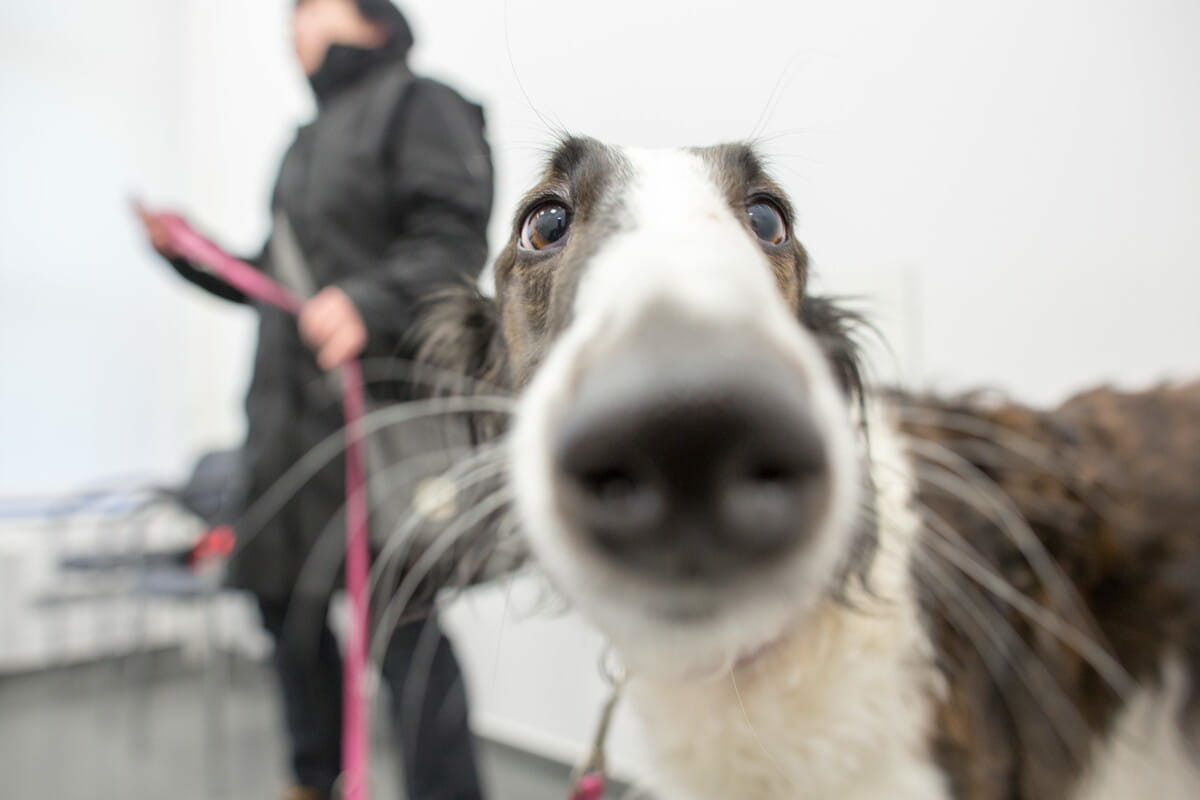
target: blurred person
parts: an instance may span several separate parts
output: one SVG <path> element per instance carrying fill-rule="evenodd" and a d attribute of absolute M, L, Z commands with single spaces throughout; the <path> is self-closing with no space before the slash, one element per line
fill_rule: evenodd
<path fill-rule="evenodd" d="M 298 0 L 291 18 L 295 53 L 316 97 L 317 118 L 300 129 L 282 164 L 271 203 L 275 222 L 266 247 L 249 262 L 309 299 L 297 320 L 281 310 L 259 305 L 260 327 L 253 377 L 246 401 L 248 503 L 263 495 L 303 454 L 342 427 L 341 408 L 321 374 L 352 359 L 401 355 L 421 296 L 431 288 L 463 274 L 478 275 L 487 256 L 486 231 L 492 204 L 492 168 L 481 109 L 442 84 L 411 74 L 406 59 L 414 40 L 403 14 L 387 0 Z M 230 565 L 230 583 L 255 595 L 266 627 L 276 642 L 274 662 L 280 686 L 295 785 L 285 797 L 300 800 L 332 798 L 340 769 L 342 683 L 339 650 L 327 623 L 329 594 L 296 591 L 297 583 L 316 542 L 344 503 L 343 465 L 334 458 L 259 530 L 243 532 L 243 548 Z M 383 665 L 409 800 L 472 800 L 481 797 L 462 677 L 450 644 L 433 619 L 399 626 L 387 650 Z M 150 242 L 184 278 L 227 300 L 248 303 L 242 293 L 173 253 L 163 224 L 151 214 L 141 213 Z M 406 693 L 410 672 L 419 691 Z"/>

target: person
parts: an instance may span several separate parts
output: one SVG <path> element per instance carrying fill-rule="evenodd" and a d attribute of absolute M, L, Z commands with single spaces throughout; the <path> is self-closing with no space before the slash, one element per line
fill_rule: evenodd
<path fill-rule="evenodd" d="M 282 164 L 273 195 L 274 226 L 263 252 L 249 262 L 309 298 L 297 319 L 271 307 L 258 306 L 260 325 L 253 375 L 246 402 L 248 430 L 244 451 L 248 504 L 263 496 L 304 454 L 343 426 L 340 407 L 322 374 L 354 358 L 388 357 L 403 352 L 423 294 L 437 285 L 480 272 L 487 254 L 486 231 L 492 204 L 492 167 L 481 110 L 441 83 L 411 73 L 406 59 L 414 40 L 403 14 L 387 0 L 298 0 L 293 11 L 294 51 L 316 97 L 316 119 L 300 128 Z M 295 591 L 312 548 L 344 503 L 343 465 L 334 458 L 257 531 L 239 531 L 239 552 L 228 568 L 230 583 L 253 593 L 275 644 L 275 661 L 296 787 L 286 796 L 295 800 L 322 800 L 333 796 L 340 769 L 341 667 L 337 645 L 326 621 L 331 592 Z M 409 800 L 473 800 L 481 796 L 462 678 L 451 646 L 433 619 L 398 626 L 382 660 Z M 174 254 L 161 219 L 143 212 L 142 219 L 151 243 L 184 278 L 227 300 L 248 302 L 240 292 Z"/>

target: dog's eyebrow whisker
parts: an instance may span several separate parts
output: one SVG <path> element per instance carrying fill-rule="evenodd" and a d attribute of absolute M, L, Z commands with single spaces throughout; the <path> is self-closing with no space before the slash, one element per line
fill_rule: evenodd
<path fill-rule="evenodd" d="M 775 112 L 780 97 L 782 97 L 781 90 L 786 82 L 790 77 L 790 73 L 797 62 L 804 53 L 804 49 L 797 49 L 789 58 L 777 78 L 753 128 L 745 140 L 750 143 L 759 144 L 763 141 L 761 137 Z"/>
<path fill-rule="evenodd" d="M 548 132 L 555 136 L 561 138 L 565 132 L 561 122 L 553 123 L 545 117 L 542 113 L 534 104 L 517 69 L 512 47 L 510 28 L 510 0 L 504 0 L 503 13 L 503 28 L 505 49 L 509 65 L 514 79 L 528 108 L 532 111 Z"/>

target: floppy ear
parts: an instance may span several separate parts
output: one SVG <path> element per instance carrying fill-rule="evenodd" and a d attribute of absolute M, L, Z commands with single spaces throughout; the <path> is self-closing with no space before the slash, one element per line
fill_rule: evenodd
<path fill-rule="evenodd" d="M 861 314 L 849 309 L 833 298 L 807 295 L 801 303 L 800 321 L 817 339 L 847 400 L 862 411 L 859 427 L 870 447 L 870 433 L 866 411 L 865 367 L 860 340 L 864 333 L 877 334 L 876 330 Z M 879 544 L 878 526 L 871 514 L 859 515 L 859 529 L 841 569 L 841 573 L 835 594 L 841 602 L 852 603 L 845 588 L 852 580 L 871 594 L 875 593 L 868 576 Z M 873 502 L 874 492 L 867 492 L 867 502 Z"/>
<path fill-rule="evenodd" d="M 429 295 L 415 330 L 418 365 L 431 366 L 437 394 L 509 393 L 507 355 L 503 339 L 498 306 L 495 300 L 483 295 L 473 280 L 441 288 Z"/>
<path fill-rule="evenodd" d="M 835 376 L 844 392 L 849 399 L 860 404 L 864 401 L 865 378 L 859 337 L 862 331 L 871 329 L 870 324 L 858 313 L 842 306 L 832 298 L 806 295 L 801 304 L 800 321 L 817 339 L 830 362 Z"/>

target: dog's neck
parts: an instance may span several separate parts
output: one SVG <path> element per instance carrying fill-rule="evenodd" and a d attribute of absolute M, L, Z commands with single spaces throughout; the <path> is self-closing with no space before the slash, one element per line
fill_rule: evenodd
<path fill-rule="evenodd" d="M 878 491 L 875 501 L 879 522 L 879 546 L 869 574 L 869 592 L 851 587 L 848 602 L 828 599 L 779 642 L 719 678 L 690 682 L 635 678 L 629 686 L 633 704 L 649 734 L 663 800 L 726 800 L 735 796 L 764 800 L 889 798 L 931 800 L 946 796 L 941 777 L 929 751 L 929 724 L 939 685 L 911 583 L 909 561 L 918 525 L 909 507 L 911 482 L 901 478 L 910 473 L 893 427 L 874 414 L 870 462 Z"/>

